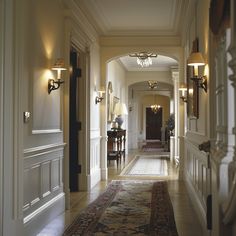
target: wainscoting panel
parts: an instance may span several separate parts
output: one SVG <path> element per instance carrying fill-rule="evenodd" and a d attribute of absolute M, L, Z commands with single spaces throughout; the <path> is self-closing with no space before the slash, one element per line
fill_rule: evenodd
<path fill-rule="evenodd" d="M 101 139 L 100 132 L 98 132 L 94 131 L 92 137 L 91 135 L 90 144 L 90 174 L 89 187 L 90 189 L 98 183 L 101 179 L 101 175 L 100 156 L 100 141 Z"/>
<path fill-rule="evenodd" d="M 209 157 L 207 153 L 198 150 L 198 146 L 186 138 L 185 141 L 185 179 L 187 183 L 190 199 L 191 197 L 195 209 L 198 215 L 204 229 L 206 229 L 206 217 L 207 207 L 206 203 L 207 197 L 211 192 L 210 185 L 210 170 L 208 165 L 209 161 Z"/>
<path fill-rule="evenodd" d="M 57 144 L 42 146 L 24 150 L 24 204 L 23 209 L 24 219 L 24 223 L 27 224 L 27 231 L 31 232 L 29 225 L 33 222 L 32 226 L 38 218 L 43 215 L 44 211 L 48 211 L 50 208 L 54 209 L 58 201 L 62 203 L 64 198 L 62 178 L 62 165 L 64 145 L 63 143 L 61 144 Z M 63 210 L 61 206 L 65 204 L 63 204 L 57 208 Z"/>

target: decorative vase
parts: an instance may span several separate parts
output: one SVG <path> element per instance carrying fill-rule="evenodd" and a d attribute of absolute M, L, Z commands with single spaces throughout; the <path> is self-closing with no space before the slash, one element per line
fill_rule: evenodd
<path fill-rule="evenodd" d="M 115 120 L 116 121 L 118 125 L 118 129 L 123 129 L 121 127 L 123 123 L 124 119 L 120 116 L 122 115 L 118 115 Z"/>

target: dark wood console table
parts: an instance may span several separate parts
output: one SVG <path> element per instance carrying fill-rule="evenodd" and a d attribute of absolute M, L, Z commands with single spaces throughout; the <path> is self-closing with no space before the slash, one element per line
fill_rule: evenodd
<path fill-rule="evenodd" d="M 108 139 L 107 144 L 107 156 L 109 163 L 111 159 L 112 160 L 116 160 L 117 162 L 117 167 L 120 160 L 121 162 L 122 155 L 124 160 L 125 160 L 125 152 L 126 134 L 126 130 L 110 130 L 108 131 L 107 132 Z"/>

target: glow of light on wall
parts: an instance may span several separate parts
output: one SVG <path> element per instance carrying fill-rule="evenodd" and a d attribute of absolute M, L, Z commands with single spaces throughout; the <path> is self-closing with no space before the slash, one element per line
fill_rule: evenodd
<path fill-rule="evenodd" d="M 193 89 L 191 89 L 193 88 L 189 89 L 189 94 L 193 95 Z"/>
<path fill-rule="evenodd" d="M 54 76 L 53 72 L 49 69 L 45 69 L 43 72 L 42 77 L 43 81 L 46 81 L 43 83 L 48 84 L 48 79 L 51 78 L 49 79 L 54 79 L 55 76 Z"/>
<path fill-rule="evenodd" d="M 208 79 L 209 77 L 209 65 L 207 63 L 204 68 L 204 74 Z"/>

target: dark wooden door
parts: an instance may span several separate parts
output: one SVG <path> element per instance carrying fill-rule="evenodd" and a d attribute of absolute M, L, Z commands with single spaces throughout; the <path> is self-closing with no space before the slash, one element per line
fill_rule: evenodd
<path fill-rule="evenodd" d="M 69 104 L 70 110 L 70 123 L 69 127 L 70 131 L 69 137 L 70 136 L 69 152 L 70 158 L 69 156 L 70 161 L 69 168 L 69 177 L 70 191 L 78 191 L 79 187 L 79 178 L 78 178 L 80 171 L 81 167 L 78 162 L 79 157 L 78 156 L 78 150 L 79 142 L 78 133 L 80 129 L 81 125 L 77 118 L 78 116 L 78 109 L 79 111 L 78 102 L 78 92 L 77 92 L 79 88 L 78 78 L 79 78 L 81 74 L 81 70 L 79 68 L 79 58 L 78 53 L 74 50 L 73 49 L 70 53 L 70 64 L 71 68 L 70 77 L 70 106 Z"/>
<path fill-rule="evenodd" d="M 154 113 L 150 107 L 146 108 L 146 139 L 161 140 L 161 136 L 162 120 L 162 108 L 159 108 L 157 112 L 158 113 Z"/>

